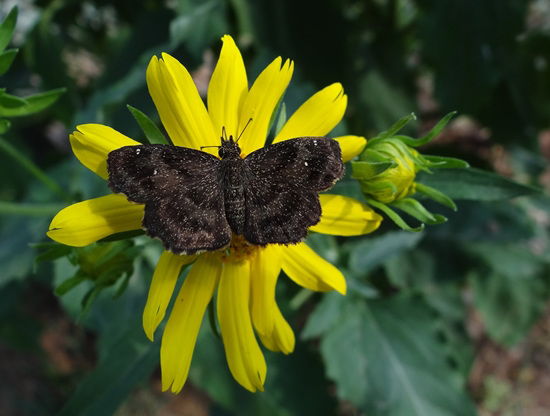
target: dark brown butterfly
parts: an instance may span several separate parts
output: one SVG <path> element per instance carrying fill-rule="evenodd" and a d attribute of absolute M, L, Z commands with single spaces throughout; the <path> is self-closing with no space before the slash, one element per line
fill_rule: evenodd
<path fill-rule="evenodd" d="M 318 192 L 329 189 L 344 173 L 340 147 L 336 141 L 325 137 L 302 137 L 288 140 L 256 150 L 243 159 L 238 145 L 230 135 L 229 139 L 222 138 L 218 158 L 206 152 L 177 146 L 155 144 L 123 147 L 109 153 L 107 163 L 109 176 L 108 185 L 114 193 L 123 193 L 129 201 L 146 205 L 143 226 L 149 236 L 159 238 L 167 250 L 177 254 L 192 254 L 202 251 L 212 251 L 228 246 L 233 234 L 242 235 L 248 243 L 263 246 L 269 244 L 295 244 L 305 239 L 308 228 L 319 222 L 321 213 Z"/>

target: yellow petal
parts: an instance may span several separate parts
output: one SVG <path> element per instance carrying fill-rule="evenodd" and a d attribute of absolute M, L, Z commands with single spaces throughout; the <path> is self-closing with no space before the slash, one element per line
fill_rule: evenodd
<path fill-rule="evenodd" d="M 281 270 L 282 254 L 282 247 L 278 245 L 270 245 L 258 251 L 251 264 L 251 287 L 252 291 L 251 308 L 251 313 L 254 326 L 257 332 L 261 334 L 268 335 L 273 331 L 276 305 L 275 300 L 275 288 L 278 276 Z"/>
<path fill-rule="evenodd" d="M 318 224 L 310 228 L 311 231 L 327 234 L 345 236 L 353 236 L 365 234 L 372 232 L 378 228 L 383 218 L 367 205 L 352 198 L 333 194 L 320 194 L 320 198 L 322 210 L 321 220 Z"/>
<path fill-rule="evenodd" d="M 74 153 L 78 160 L 85 166 L 106 180 L 108 176 L 106 163 L 108 154 L 114 150 L 124 146 L 139 145 L 140 143 L 130 138 L 107 126 L 99 124 L 86 124 L 77 126 L 77 130 L 70 135 L 70 142 Z"/>
<path fill-rule="evenodd" d="M 148 338 L 152 341 L 154 332 L 163 319 L 179 275 L 183 265 L 187 264 L 193 261 L 197 256 L 176 255 L 170 252 L 164 251 L 159 260 L 154 272 L 150 287 L 146 304 L 143 314 L 143 327 Z"/>
<path fill-rule="evenodd" d="M 264 346 L 270 350 L 276 352 L 282 352 L 285 354 L 289 354 L 294 351 L 295 343 L 295 336 L 292 329 L 281 313 L 278 307 L 275 305 L 274 323 L 274 327 L 270 336 L 265 336 L 259 333 L 259 336 Z"/>
<path fill-rule="evenodd" d="M 365 138 L 360 136 L 348 135 L 334 138 L 340 145 L 342 152 L 342 159 L 344 163 L 352 159 L 356 156 L 360 154 L 363 150 L 367 142 Z"/>
<path fill-rule="evenodd" d="M 245 125 L 252 119 L 250 123 L 243 132 L 239 144 L 243 154 L 246 155 L 263 146 L 265 142 L 270 121 L 274 111 L 292 76 L 293 68 L 293 61 L 287 60 L 281 68 L 282 58 L 278 57 L 260 74 L 252 86 L 245 100 L 239 121 L 238 131 L 241 132 Z"/>
<path fill-rule="evenodd" d="M 336 267 L 316 254 L 311 248 L 304 243 L 300 243 L 296 245 L 290 245 L 285 248 L 283 252 L 283 262 L 282 266 L 285 273 L 297 284 L 311 290 L 324 292 L 334 290 L 338 291 L 342 294 L 346 294 L 346 283 L 343 275 Z"/>
<path fill-rule="evenodd" d="M 80 247 L 87 245 L 115 233 L 140 229 L 144 212 L 144 205 L 133 204 L 127 201 L 124 195 L 111 194 L 105 196 L 76 203 L 65 208 L 58 213 L 51 222 L 47 235 L 52 239 L 63 244 Z"/>
<path fill-rule="evenodd" d="M 238 130 L 238 120 L 248 89 L 248 84 L 246 72 L 243 60 L 239 50 L 231 36 L 226 35 L 222 38 L 223 44 L 218 62 L 215 68 L 210 81 L 208 91 L 208 110 L 213 126 L 214 132 L 220 136 L 222 133 L 222 127 L 225 127 L 227 135 L 231 135 L 236 139 L 240 133 Z"/>
<path fill-rule="evenodd" d="M 250 262 L 233 263 L 228 261 L 224 266 L 218 289 L 217 312 L 225 350 L 230 370 L 236 381 L 251 392 L 258 390 L 263 391 L 263 384 L 265 380 L 267 369 L 265 360 L 254 335 L 248 304 L 250 297 Z"/>
<path fill-rule="evenodd" d="M 204 314 L 217 286 L 221 270 L 221 262 L 212 256 L 202 255 L 195 262 L 185 279 L 172 310 L 162 337 L 161 350 L 162 389 L 166 390 L 171 386 L 172 392 L 176 393 L 181 390 L 187 378 L 191 360 L 197 337 Z"/>
<path fill-rule="evenodd" d="M 347 107 L 347 97 L 343 92 L 343 87 L 339 82 L 326 87 L 315 94 L 302 104 L 294 114 L 290 117 L 274 140 L 274 143 L 293 138 L 305 136 L 326 136 L 341 120 Z"/>
<path fill-rule="evenodd" d="M 161 61 L 154 55 L 147 68 L 146 77 L 149 92 L 159 113 L 162 122 L 172 141 L 175 145 L 199 149 L 203 146 L 219 145 L 219 133 L 215 133 L 205 106 L 189 73 L 176 59 L 163 52 Z"/>

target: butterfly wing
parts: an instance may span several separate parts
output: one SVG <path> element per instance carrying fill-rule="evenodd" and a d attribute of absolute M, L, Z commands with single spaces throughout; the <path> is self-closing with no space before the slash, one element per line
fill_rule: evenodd
<path fill-rule="evenodd" d="M 339 144 L 332 139 L 321 137 L 302 137 L 281 142 L 274 145 L 262 148 L 250 154 L 245 160 L 248 170 L 246 196 L 244 238 L 251 243 L 261 245 L 272 243 L 294 244 L 306 239 L 308 228 L 320 221 L 321 208 L 317 192 L 328 189 L 345 174 Z"/>
<path fill-rule="evenodd" d="M 225 216 L 222 183 L 218 159 L 211 155 L 197 150 L 167 145 L 124 146 L 109 153 L 107 163 L 109 176 L 108 185 L 114 193 L 122 193 L 132 202 L 145 204 L 143 227 L 149 236 L 160 239 L 166 249 L 177 254 L 193 254 L 200 251 L 219 249 L 229 244 L 231 237 L 231 231 Z"/>

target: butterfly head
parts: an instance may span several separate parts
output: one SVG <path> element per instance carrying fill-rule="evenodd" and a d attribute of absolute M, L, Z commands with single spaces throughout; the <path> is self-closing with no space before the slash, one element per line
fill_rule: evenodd
<path fill-rule="evenodd" d="M 233 140 L 233 136 L 230 135 L 229 138 L 222 136 L 221 139 L 221 145 L 219 148 L 218 154 L 221 159 L 228 158 L 233 158 L 237 157 L 240 158 L 241 150 L 236 141 Z"/>

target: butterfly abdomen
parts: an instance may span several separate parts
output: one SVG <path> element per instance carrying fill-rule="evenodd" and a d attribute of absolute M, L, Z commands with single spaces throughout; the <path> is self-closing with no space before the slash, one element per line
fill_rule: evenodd
<path fill-rule="evenodd" d="M 225 215 L 228 223 L 233 233 L 237 235 L 242 235 L 244 230 L 245 218 L 245 178 L 244 173 L 245 167 L 243 159 L 238 156 L 234 158 L 221 159 L 221 167 L 223 174 L 223 183 L 224 201 Z"/>

